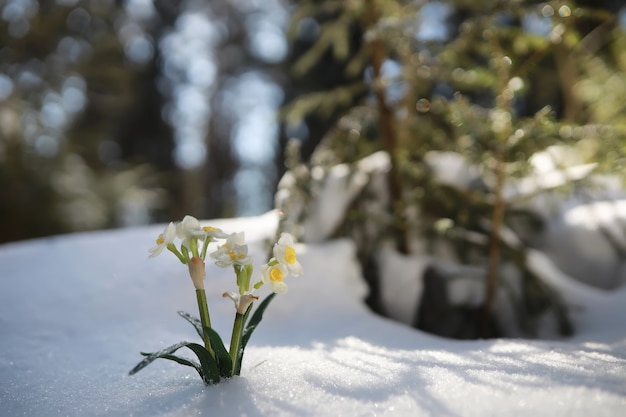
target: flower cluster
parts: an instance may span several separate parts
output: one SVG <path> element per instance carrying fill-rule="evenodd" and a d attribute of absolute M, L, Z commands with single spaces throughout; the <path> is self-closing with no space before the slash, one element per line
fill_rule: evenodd
<path fill-rule="evenodd" d="M 150 257 L 158 256 L 164 249 L 170 250 L 187 267 L 196 291 L 200 319 L 183 312 L 178 313 L 194 326 L 198 334 L 203 340 L 204 346 L 189 342 L 181 342 L 155 353 L 144 353 L 145 358 L 130 372 L 131 376 L 158 358 L 172 360 L 182 365 L 194 367 L 206 384 L 215 384 L 223 378 L 239 375 L 244 351 L 249 338 L 262 319 L 263 313 L 276 294 L 281 294 L 287 291 L 285 279 L 289 275 L 298 276 L 303 274 L 303 266 L 298 262 L 294 246 L 294 239 L 289 233 L 282 233 L 278 241 L 273 248 L 273 256 L 261 269 L 261 276 L 255 284 L 251 285 L 253 266 L 243 232 L 228 234 L 217 228 L 201 225 L 197 219 L 186 215 L 180 223 L 170 222 L 156 240 L 156 245 L 149 249 Z M 226 292 L 222 295 L 234 301 L 236 311 L 230 346 L 230 350 L 226 350 L 221 338 L 212 328 L 204 285 L 206 273 L 204 264 L 208 255 L 221 268 L 233 267 L 236 277 L 237 291 Z M 260 298 L 253 293 L 267 283 L 273 292 L 262 301 L 252 316 L 248 317 L 253 303 Z M 198 363 L 173 354 L 182 347 L 186 347 L 193 351 L 199 359 Z M 209 245 L 216 241 L 216 248 L 209 253 Z M 181 239 L 179 246 L 175 243 L 177 239 Z"/>
<path fill-rule="evenodd" d="M 151 258 L 157 256 L 166 248 L 171 252 L 184 264 L 188 265 L 196 289 L 204 288 L 203 280 L 204 276 L 199 272 L 200 266 L 204 267 L 204 262 L 207 256 L 209 244 L 213 242 L 222 241 L 213 252 L 209 252 L 209 257 L 214 260 L 216 265 L 223 268 L 232 266 L 236 271 L 239 297 L 251 293 L 250 277 L 243 275 L 251 272 L 252 259 L 248 254 L 248 246 L 245 242 L 244 232 L 228 234 L 218 228 L 207 226 L 203 227 L 197 219 L 188 215 L 180 222 L 176 224 L 170 222 L 156 240 L 156 245 L 149 249 Z M 278 241 L 273 248 L 273 256 L 267 264 L 261 266 L 262 278 L 252 287 L 257 290 L 264 284 L 268 284 L 273 292 L 284 294 L 287 290 L 287 286 L 284 280 L 288 275 L 299 276 L 303 273 L 303 269 L 296 256 L 293 237 L 287 233 L 282 233 Z M 226 293 L 228 297 L 233 299 L 238 307 L 238 299 L 234 293 Z M 180 246 L 176 246 L 175 241 L 178 237 L 181 241 Z M 202 275 L 202 280 L 198 279 Z"/>

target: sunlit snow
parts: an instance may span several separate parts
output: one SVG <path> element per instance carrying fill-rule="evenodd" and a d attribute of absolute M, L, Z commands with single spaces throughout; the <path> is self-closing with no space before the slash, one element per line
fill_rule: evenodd
<path fill-rule="evenodd" d="M 623 416 L 626 409 L 626 290 L 603 292 L 572 283 L 573 317 L 578 333 L 569 340 L 536 341 L 513 339 L 461 342 L 434 337 L 371 314 L 361 301 L 367 292 L 354 257 L 353 243 L 343 240 L 297 247 L 306 275 L 289 280 L 289 292 L 273 301 L 245 354 L 242 375 L 217 386 L 205 387 L 192 369 L 158 360 L 132 378 L 126 374 L 141 359 L 139 351 L 153 351 L 182 340 L 198 340 L 193 328 L 176 314 L 177 309 L 195 313 L 195 292 L 183 266 L 168 252 L 149 260 L 147 250 L 164 226 L 56 237 L 0 246 L 0 415 L 5 416 L 499 416 Z M 227 340 L 234 312 L 232 302 L 220 296 L 236 286 L 230 272 L 208 264 L 206 284 L 213 324 Z M 264 260 L 266 238 L 273 238 L 277 217 L 273 212 L 259 217 L 213 221 L 209 224 L 230 232 L 244 230 L 258 265 Z M 534 267 L 543 267 L 539 258 Z"/>

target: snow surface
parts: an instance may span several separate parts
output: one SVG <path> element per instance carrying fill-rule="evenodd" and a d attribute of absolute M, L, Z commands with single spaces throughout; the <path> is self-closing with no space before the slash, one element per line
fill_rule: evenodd
<path fill-rule="evenodd" d="M 146 251 L 164 227 L 160 226 L 55 237 L 0 246 L 0 416 L 495 416 L 623 416 L 626 412 L 626 291 L 602 292 L 574 283 L 571 293 L 578 298 L 574 318 L 578 332 L 572 339 L 557 341 L 502 340 L 454 341 L 427 335 L 370 313 L 361 301 L 365 292 L 351 242 L 344 240 L 298 247 L 306 275 L 289 280 L 289 293 L 276 298 L 246 350 L 242 374 L 217 386 L 205 387 L 193 370 L 161 359 L 132 377 L 126 374 L 141 358 L 138 352 L 156 350 L 182 340 L 198 341 L 193 328 L 176 314 L 177 309 L 196 314 L 195 294 L 186 270 L 169 252 L 148 260 Z M 235 287 L 231 271 L 207 265 L 207 291 L 214 326 L 227 340 L 235 308 L 220 294 Z M 278 215 L 273 212 L 259 217 L 221 220 L 210 223 L 231 232 L 244 230 L 255 258 L 261 263 L 265 252 L 264 239 L 273 237 Z M 543 257 L 534 264 L 541 269 Z"/>

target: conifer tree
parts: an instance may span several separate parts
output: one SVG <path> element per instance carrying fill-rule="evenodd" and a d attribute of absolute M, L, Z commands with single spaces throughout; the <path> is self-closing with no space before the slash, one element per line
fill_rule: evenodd
<path fill-rule="evenodd" d="M 453 244 L 458 262 L 485 267 L 483 305 L 473 313 L 464 312 L 466 329 L 446 330 L 434 327 L 427 330 L 453 336 L 490 337 L 508 333 L 493 318 L 497 292 L 506 287 L 499 267 L 504 263 L 516 263 L 522 277 L 522 294 L 509 293 L 522 331 L 533 336 L 538 318 L 552 308 L 564 334 L 572 330 L 559 294 L 526 267 L 525 245 L 511 237 L 514 217 L 521 216 L 532 222 L 540 219 L 520 203 L 533 196 L 525 192 L 513 198 L 505 193 L 505 185 L 530 173 L 532 156 L 554 145 L 572 147 L 589 159 L 607 161 L 607 146 L 614 161 L 624 141 L 624 129 L 619 123 L 624 113 L 608 111 L 598 98 L 600 80 L 609 78 L 623 89 L 624 81 L 619 70 L 623 56 L 618 47 L 624 34 L 609 10 L 613 3 L 580 6 L 573 2 L 500 1 L 496 0 L 424 2 L 366 0 L 346 2 L 329 1 L 298 1 L 292 23 L 294 34 L 305 25 L 317 27 L 317 35 L 293 62 L 293 77 L 315 77 L 318 63 L 334 59 L 334 70 L 344 70 L 334 85 L 318 85 L 296 98 L 285 109 L 287 123 L 296 124 L 316 120 L 311 114 L 334 116 L 310 130 L 324 131 L 311 163 L 350 163 L 381 148 L 389 153 L 392 162 L 387 182 L 391 201 L 388 211 L 392 220 L 374 239 L 381 240 L 390 231 L 399 253 L 411 252 L 410 240 L 423 235 Z M 456 154 L 477 170 L 472 182 L 462 177 L 454 184 L 439 182 L 431 161 L 443 152 Z M 353 235 L 363 223 L 351 221 L 363 208 L 357 199 L 338 234 Z M 377 246 L 371 242 L 358 241 L 362 263 L 367 271 Z M 598 132 L 603 131 L 604 146 L 596 146 Z M 373 307 L 381 309 L 374 296 L 370 301 Z M 419 213 L 418 218 L 406 216 L 411 212 Z M 376 280 L 371 281 L 375 296 Z M 535 191 L 546 191 L 546 185 Z"/>

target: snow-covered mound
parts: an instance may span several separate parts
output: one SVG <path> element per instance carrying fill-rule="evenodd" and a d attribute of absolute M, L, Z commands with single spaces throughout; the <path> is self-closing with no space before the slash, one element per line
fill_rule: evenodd
<path fill-rule="evenodd" d="M 192 369 L 159 360 L 132 378 L 126 374 L 140 359 L 139 351 L 152 351 L 182 340 L 198 340 L 193 328 L 175 314 L 178 309 L 196 314 L 194 289 L 183 266 L 169 253 L 149 260 L 146 251 L 163 227 L 154 227 L 56 237 L 0 246 L 0 416 L 23 416 L 367 416 L 622 416 L 626 407 L 626 329 L 620 320 L 626 313 L 626 291 L 603 293 L 579 285 L 573 290 L 579 303 L 573 317 L 579 333 L 568 341 L 499 340 L 462 342 L 433 337 L 371 314 L 361 302 L 365 292 L 351 242 L 345 240 L 299 247 L 299 257 L 306 275 L 289 280 L 289 293 L 276 298 L 247 348 L 241 376 L 212 387 L 205 387 Z M 232 303 L 220 295 L 235 286 L 231 271 L 208 265 L 206 284 L 213 324 L 227 340 L 234 313 Z M 278 218 L 275 212 L 260 217 L 214 221 L 210 224 L 231 232 L 244 230 L 258 264 L 264 260 L 264 238 L 272 238 Z"/>

